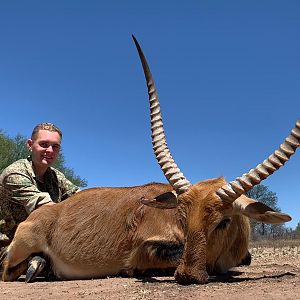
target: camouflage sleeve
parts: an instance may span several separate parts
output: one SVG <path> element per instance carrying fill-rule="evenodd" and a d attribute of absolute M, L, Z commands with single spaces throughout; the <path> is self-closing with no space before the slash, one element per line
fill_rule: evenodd
<path fill-rule="evenodd" d="M 29 215 L 33 210 L 34 210 L 41 205 L 51 202 L 53 202 L 48 192 L 40 192 L 34 184 L 29 177 L 23 174 L 14 173 L 7 176 L 3 182 L 3 186 L 10 195 L 9 200 L 16 203 L 23 205 Z"/>
<path fill-rule="evenodd" d="M 56 169 L 56 173 L 58 180 L 59 184 L 62 194 L 62 200 L 64 200 L 71 196 L 73 194 L 80 191 L 80 188 L 72 183 L 71 181 L 67 179 L 63 173 L 57 170 Z"/>

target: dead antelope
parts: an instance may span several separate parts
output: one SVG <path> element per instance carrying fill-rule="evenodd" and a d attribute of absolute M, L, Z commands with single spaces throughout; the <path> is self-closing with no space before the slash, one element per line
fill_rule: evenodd
<path fill-rule="evenodd" d="M 190 183 L 175 164 L 166 142 L 158 97 L 151 73 L 140 46 L 134 38 L 143 67 L 148 88 L 151 114 L 151 122 L 153 149 L 163 173 L 170 184 L 154 183 L 134 187 L 112 188 L 92 188 L 79 192 L 67 200 L 51 207 L 42 207 L 31 213 L 27 220 L 20 224 L 6 254 L 3 281 L 14 281 L 26 270 L 28 258 L 35 253 L 42 253 L 50 259 L 54 274 L 63 279 L 98 278 L 120 274 L 133 276 L 151 269 L 176 269 L 175 278 L 180 284 L 203 283 L 208 282 L 209 274 L 227 272 L 230 268 L 239 265 L 248 253 L 249 227 L 248 217 L 264 222 L 274 224 L 288 221 L 292 218 L 285 214 L 276 212 L 265 205 L 245 196 L 246 192 L 282 166 L 294 153 L 300 142 L 300 119 L 280 148 L 254 169 L 233 181 L 228 183 L 222 178 L 210 179 L 194 184 Z"/>

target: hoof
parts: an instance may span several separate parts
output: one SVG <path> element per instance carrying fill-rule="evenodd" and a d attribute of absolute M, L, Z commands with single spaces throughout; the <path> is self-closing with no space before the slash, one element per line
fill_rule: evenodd
<path fill-rule="evenodd" d="M 189 272 L 186 270 L 181 271 L 180 268 L 178 268 L 175 273 L 175 279 L 178 283 L 183 285 L 198 284 L 204 284 L 208 282 L 209 276 L 206 270 L 203 271 L 195 270 Z"/>
<path fill-rule="evenodd" d="M 46 265 L 46 260 L 43 258 L 39 256 L 34 256 L 29 262 L 28 266 L 29 266 L 27 271 L 25 281 L 28 283 L 33 282 L 33 281 L 44 269 Z"/>

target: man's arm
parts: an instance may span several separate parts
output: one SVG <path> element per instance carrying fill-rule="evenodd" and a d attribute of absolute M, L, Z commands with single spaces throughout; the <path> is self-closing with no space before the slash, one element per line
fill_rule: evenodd
<path fill-rule="evenodd" d="M 5 177 L 2 184 L 4 188 L 9 194 L 9 201 L 20 204 L 25 208 L 27 213 L 30 214 L 34 210 L 39 207 L 45 204 L 53 203 L 49 193 L 39 191 L 35 185 L 30 177 L 26 175 L 18 173 L 13 173 Z"/>

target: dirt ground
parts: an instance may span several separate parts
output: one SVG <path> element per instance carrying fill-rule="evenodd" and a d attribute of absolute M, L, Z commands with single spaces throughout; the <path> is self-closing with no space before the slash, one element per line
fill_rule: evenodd
<path fill-rule="evenodd" d="M 136 278 L 110 278 L 94 280 L 60 281 L 52 282 L 46 282 L 42 280 L 34 283 L 26 284 L 22 278 L 17 282 L 8 283 L 0 282 L 0 300 L 23 299 L 123 299 L 129 300 L 138 299 L 190 299 L 194 298 L 213 299 L 286 299 L 300 299 L 300 246 L 293 247 L 274 248 L 259 247 L 250 249 L 252 256 L 252 265 L 245 267 L 239 267 L 234 269 L 227 277 L 211 278 L 209 283 L 204 285 L 198 285 L 182 286 L 176 283 L 173 277 L 155 277 L 138 279 Z"/>

